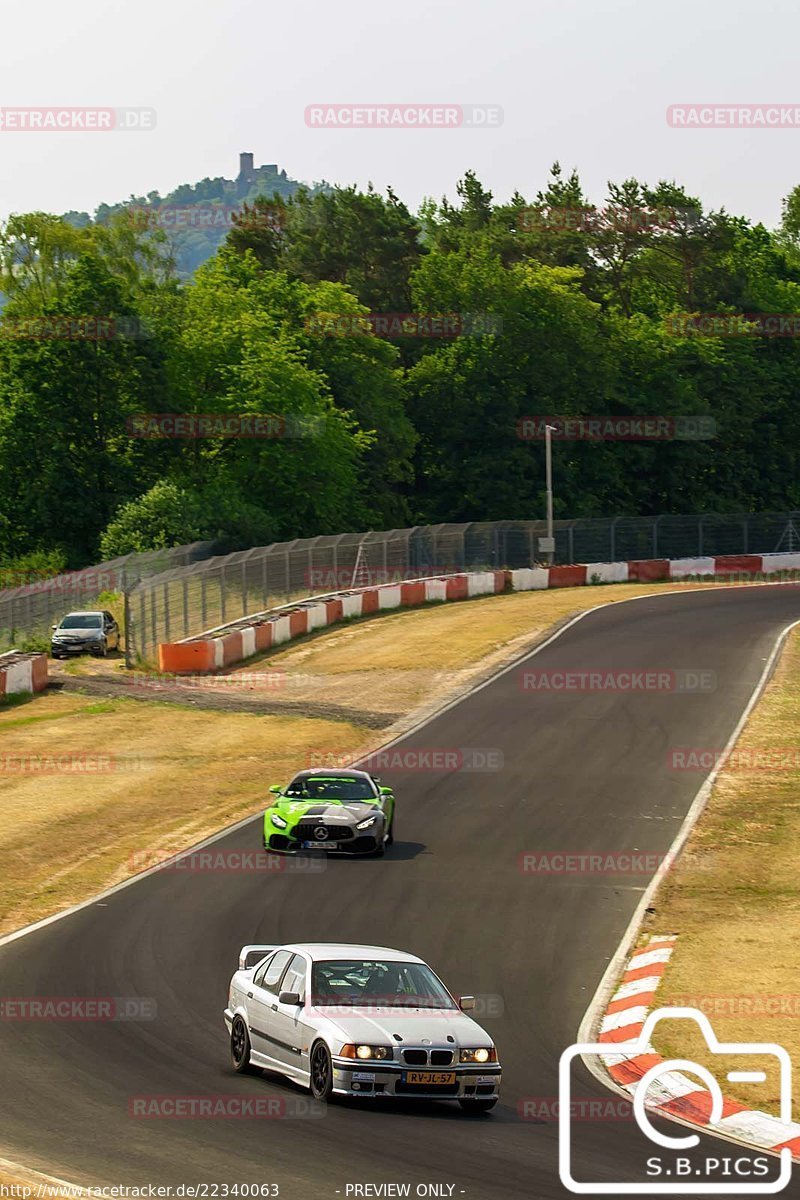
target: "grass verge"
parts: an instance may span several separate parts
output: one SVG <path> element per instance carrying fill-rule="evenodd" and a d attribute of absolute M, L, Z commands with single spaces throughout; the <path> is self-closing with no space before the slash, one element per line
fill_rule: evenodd
<path fill-rule="evenodd" d="M 784 1046 L 796 1064 L 800 1059 L 800 797 L 800 629 L 790 634 L 772 680 L 739 739 L 729 761 L 717 779 L 710 801 L 682 856 L 656 898 L 652 931 L 679 934 L 677 946 L 658 992 L 658 1004 L 686 1004 L 706 1012 L 720 1041 L 775 1042 Z M 666 1057 L 687 1057 L 714 1070 L 714 1060 L 697 1036 L 688 1037 L 676 1022 L 656 1027 L 655 1046 Z M 759 1065 L 768 1071 L 769 1085 L 725 1084 L 724 1093 L 748 1106 L 777 1113 L 778 1094 L 776 1069 L 766 1060 Z M 734 1065 L 742 1071 L 758 1065 L 742 1059 Z M 794 1120 L 800 1119 L 800 1100 L 794 1100 Z"/>

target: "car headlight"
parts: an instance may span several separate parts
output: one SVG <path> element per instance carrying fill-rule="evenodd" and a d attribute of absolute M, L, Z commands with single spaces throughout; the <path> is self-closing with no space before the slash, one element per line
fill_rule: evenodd
<path fill-rule="evenodd" d="M 368 828 L 372 826 L 377 820 L 377 815 L 373 815 L 358 823 L 357 822 L 356 828 L 360 830 Z"/>
<path fill-rule="evenodd" d="M 273 812 L 271 815 L 271 819 L 274 825 L 281 829 L 286 829 L 288 823 L 277 813 Z"/>
<path fill-rule="evenodd" d="M 357 1045 L 351 1044 L 346 1044 L 341 1051 L 341 1057 L 363 1060 L 381 1060 L 391 1059 L 393 1055 L 393 1050 L 391 1046 L 381 1046 L 361 1044 Z"/>
<path fill-rule="evenodd" d="M 460 1063 L 484 1063 L 497 1061 L 497 1053 L 495 1048 L 479 1047 L 481 1048 L 462 1048 L 460 1054 Z"/>

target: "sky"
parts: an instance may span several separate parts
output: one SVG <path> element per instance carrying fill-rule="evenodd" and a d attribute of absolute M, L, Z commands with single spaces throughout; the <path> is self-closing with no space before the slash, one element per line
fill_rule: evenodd
<path fill-rule="evenodd" d="M 239 151 L 253 151 L 256 164 L 276 163 L 295 179 L 392 188 L 415 210 L 425 195 L 455 197 L 455 182 L 470 168 L 501 202 L 518 190 L 530 200 L 545 184 L 552 161 L 577 168 L 591 201 L 602 205 L 607 181 L 674 179 L 706 204 L 773 225 L 780 220 L 781 200 L 800 180 L 800 123 L 782 128 L 675 128 L 666 121 L 669 105 L 796 104 L 800 119 L 800 82 L 796 65 L 800 12 L 795 0 L 765 0 L 757 7 L 744 0 L 487 0 L 332 0 L 107 0 L 95 5 L 34 0 L 5 9 L 0 58 L 0 108 L 121 108 L 155 110 L 155 127 L 147 130 L 49 131 L 8 128 L 26 118 L 11 115 L 0 130 L 0 217 L 12 212 L 85 210 L 215 175 L 236 176 Z M 492 123 L 483 127 L 383 128 L 313 127 L 306 121 L 309 105 L 484 105 Z"/>

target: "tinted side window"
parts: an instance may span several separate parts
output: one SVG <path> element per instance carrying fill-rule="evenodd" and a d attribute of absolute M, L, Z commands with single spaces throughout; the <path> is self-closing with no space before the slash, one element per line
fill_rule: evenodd
<path fill-rule="evenodd" d="M 292 956 L 291 952 L 283 950 L 277 952 L 271 960 L 263 977 L 261 986 L 269 990 L 275 990 L 287 963 Z"/>
<path fill-rule="evenodd" d="M 295 992 L 299 994 L 302 1000 L 305 994 L 306 965 L 305 961 L 301 956 L 296 954 L 293 959 L 284 977 L 281 987 L 281 991 Z"/>
<path fill-rule="evenodd" d="M 258 986 L 263 986 L 263 981 L 264 975 L 270 964 L 274 955 L 269 955 L 264 963 L 258 969 L 254 977 L 254 983 Z"/>

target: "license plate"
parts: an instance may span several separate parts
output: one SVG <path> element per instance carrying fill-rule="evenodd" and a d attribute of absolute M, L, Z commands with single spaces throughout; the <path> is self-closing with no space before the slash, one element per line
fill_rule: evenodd
<path fill-rule="evenodd" d="M 336 842 L 324 841 L 320 842 L 316 841 L 304 841 L 302 844 L 304 849 L 334 849 L 338 846 Z"/>
<path fill-rule="evenodd" d="M 456 1083 L 456 1072 L 414 1071 L 409 1071 L 405 1073 L 404 1081 L 411 1085 L 429 1085 L 433 1086 L 442 1085 L 451 1085 Z"/>

